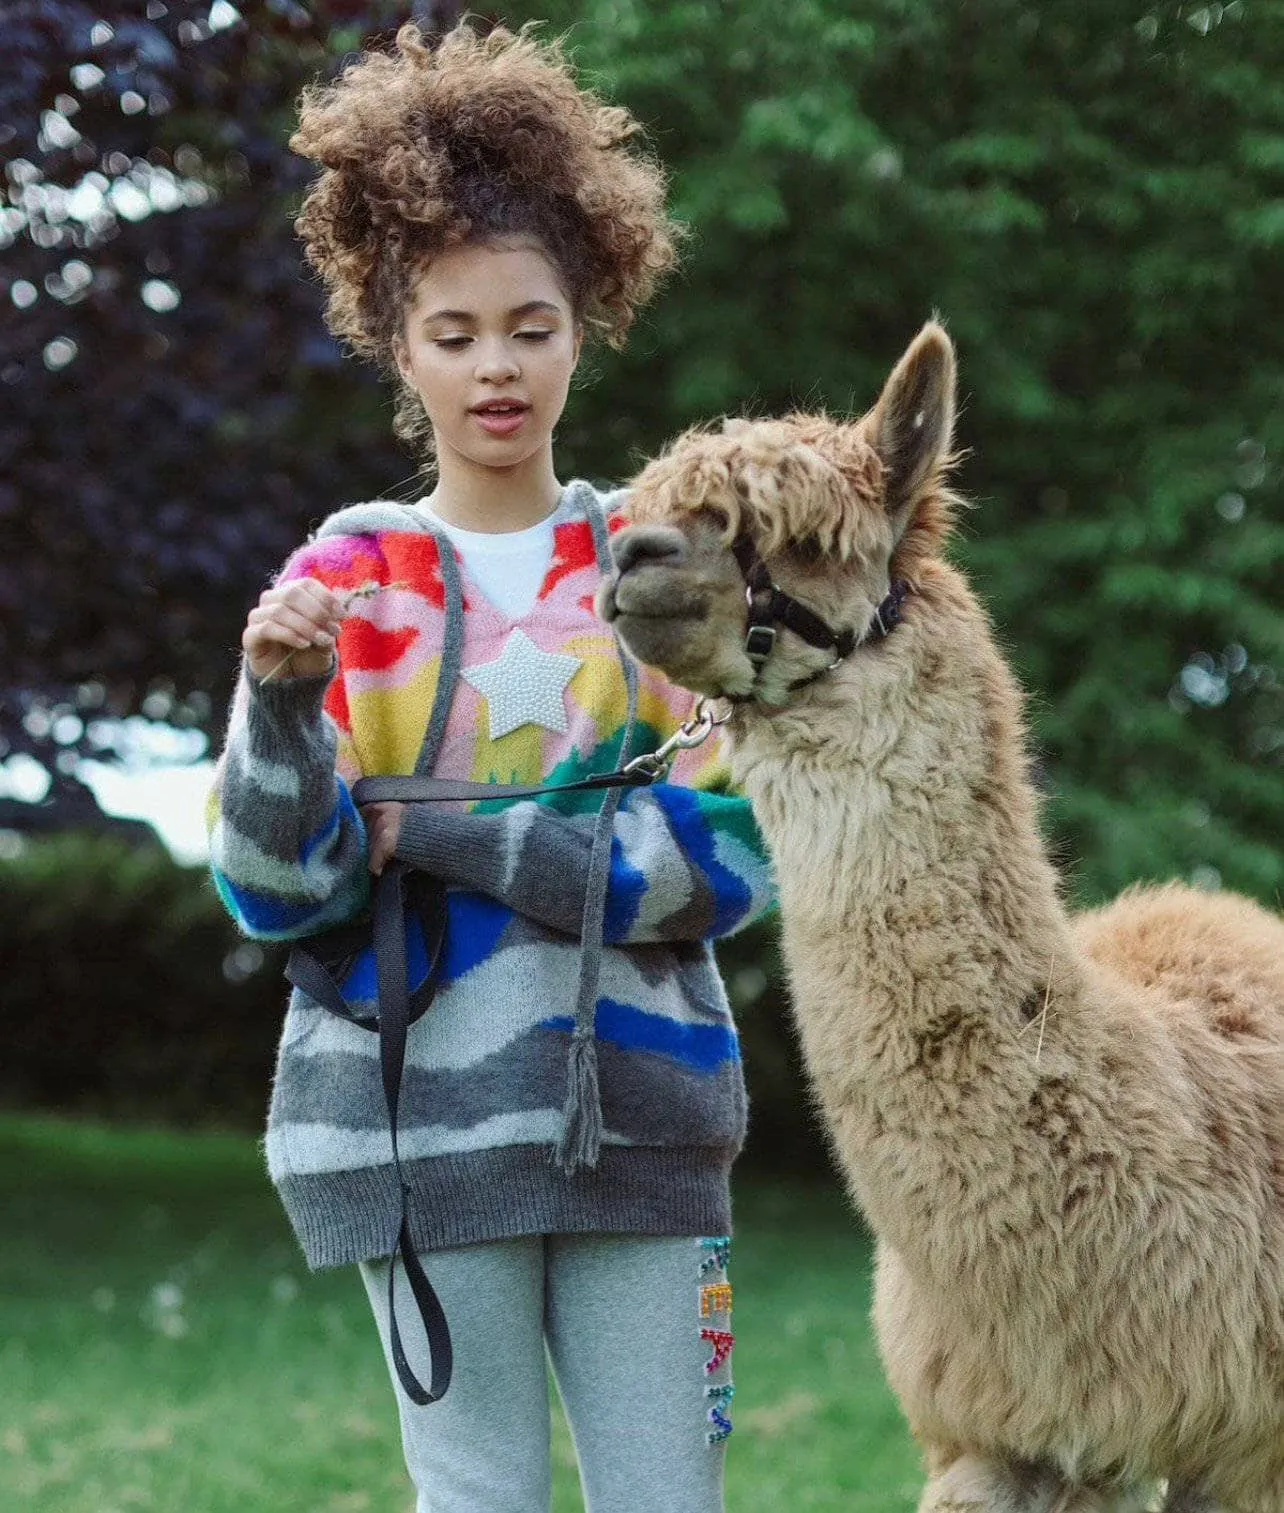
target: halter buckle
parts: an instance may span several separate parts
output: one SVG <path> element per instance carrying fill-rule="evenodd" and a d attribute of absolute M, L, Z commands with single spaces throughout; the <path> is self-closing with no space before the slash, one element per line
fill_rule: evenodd
<path fill-rule="evenodd" d="M 777 631 L 773 626 L 759 624 L 749 626 L 746 634 L 744 648 L 747 658 L 759 668 L 768 658 L 774 648 L 777 637 Z"/>

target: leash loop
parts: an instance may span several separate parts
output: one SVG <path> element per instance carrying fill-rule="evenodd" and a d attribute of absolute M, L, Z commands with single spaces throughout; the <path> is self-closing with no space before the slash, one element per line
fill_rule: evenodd
<path fill-rule="evenodd" d="M 408 870 L 404 863 L 394 860 L 386 865 L 376 884 L 374 939 L 380 1011 L 379 1024 L 381 1074 L 388 1112 L 394 1173 L 399 1191 L 399 1210 L 389 1266 L 388 1300 L 391 1353 L 404 1390 L 419 1407 L 438 1401 L 448 1389 L 453 1369 L 453 1345 L 442 1305 L 416 1254 L 411 1235 L 408 1209 L 411 1190 L 404 1176 L 398 1142 L 398 1113 L 410 1016 L 405 927 L 406 902 L 405 881 Z M 395 1274 L 400 1259 L 423 1322 L 430 1348 L 431 1382 L 425 1388 L 412 1369 L 402 1341 L 395 1308 Z"/>

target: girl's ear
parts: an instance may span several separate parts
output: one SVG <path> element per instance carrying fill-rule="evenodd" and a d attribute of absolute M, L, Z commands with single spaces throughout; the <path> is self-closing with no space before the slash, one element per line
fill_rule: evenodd
<path fill-rule="evenodd" d="M 582 323 L 577 321 L 574 327 L 573 366 L 578 366 L 584 340 L 584 327 Z"/>

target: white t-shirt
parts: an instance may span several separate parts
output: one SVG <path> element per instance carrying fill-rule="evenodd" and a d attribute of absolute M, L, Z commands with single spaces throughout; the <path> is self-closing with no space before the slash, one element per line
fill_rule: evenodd
<path fill-rule="evenodd" d="M 524 616 L 533 608 L 551 563 L 554 541 L 554 528 L 552 515 L 532 526 L 518 531 L 489 533 L 465 529 L 445 521 L 432 510 L 425 498 L 419 505 L 452 541 L 463 558 L 468 575 L 487 600 L 512 619 Z"/>

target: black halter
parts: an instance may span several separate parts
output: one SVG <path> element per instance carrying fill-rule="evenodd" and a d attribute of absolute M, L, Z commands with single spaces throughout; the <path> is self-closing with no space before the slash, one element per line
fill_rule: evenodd
<path fill-rule="evenodd" d="M 777 636 L 777 625 L 789 629 L 810 645 L 834 651 L 834 661 L 787 685 L 792 690 L 806 686 L 836 667 L 858 646 L 881 641 L 900 623 L 902 605 L 911 588 L 906 579 L 895 580 L 860 637 L 850 627 L 837 632 L 816 614 L 777 586 L 748 534 L 740 534 L 731 546 L 745 581 L 747 610 L 745 652 L 755 669 L 755 680 L 772 652 Z M 732 702 L 748 702 L 753 693 L 726 697 Z"/>

